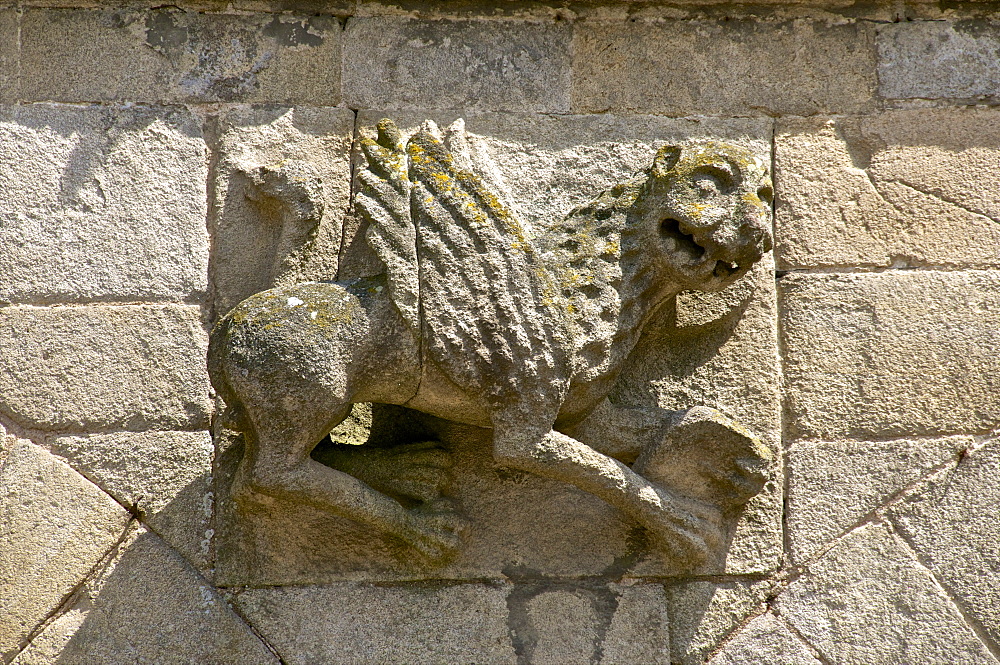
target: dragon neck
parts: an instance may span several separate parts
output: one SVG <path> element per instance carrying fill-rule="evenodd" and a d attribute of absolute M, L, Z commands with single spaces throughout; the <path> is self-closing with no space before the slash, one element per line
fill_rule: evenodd
<path fill-rule="evenodd" d="M 639 338 L 643 325 L 664 297 L 663 286 L 658 280 L 640 229 L 627 222 L 646 179 L 641 178 L 613 187 L 589 203 L 571 212 L 560 226 L 556 227 L 546 239 L 550 267 L 567 303 L 574 340 L 574 381 L 598 382 L 604 379 L 614 379 Z"/>

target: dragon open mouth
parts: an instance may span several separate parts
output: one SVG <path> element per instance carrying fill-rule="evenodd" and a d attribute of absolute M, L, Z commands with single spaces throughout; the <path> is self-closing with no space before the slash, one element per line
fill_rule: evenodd
<path fill-rule="evenodd" d="M 693 260 L 699 260 L 704 254 L 706 249 L 697 242 L 692 234 L 682 232 L 680 221 L 672 218 L 667 218 L 661 224 L 661 233 L 665 236 L 672 238 L 678 251 L 686 255 Z"/>
<path fill-rule="evenodd" d="M 662 220 L 660 230 L 662 235 L 673 240 L 676 251 L 693 263 L 701 261 L 706 256 L 706 248 L 697 242 L 693 234 L 685 233 L 679 220 L 672 218 Z M 719 279 L 727 279 L 741 270 L 740 266 L 734 262 L 723 260 L 715 260 L 712 275 Z"/>

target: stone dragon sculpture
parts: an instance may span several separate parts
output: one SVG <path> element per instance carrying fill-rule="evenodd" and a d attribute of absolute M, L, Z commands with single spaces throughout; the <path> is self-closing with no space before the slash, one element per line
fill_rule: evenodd
<path fill-rule="evenodd" d="M 381 121 L 375 137 L 360 139 L 365 163 L 358 171 L 357 213 L 367 225 L 367 241 L 385 267 L 383 275 L 344 281 L 305 283 L 268 290 L 246 299 L 220 320 L 211 334 L 208 363 L 212 384 L 227 404 L 228 420 L 245 435 L 246 448 L 233 491 L 291 499 L 361 522 L 404 540 L 431 560 L 446 557 L 458 548 L 464 519 L 441 498 L 409 508 L 358 478 L 311 459 L 310 452 L 360 402 L 400 405 L 445 419 L 491 429 L 497 464 L 569 483 L 606 501 L 646 528 L 656 543 L 684 561 L 699 562 L 721 544 L 723 514 L 741 507 L 763 487 L 771 454 L 756 438 L 717 412 L 700 406 L 681 413 L 616 407 L 607 397 L 653 311 L 684 289 L 721 290 L 743 276 L 770 248 L 770 181 L 767 166 L 742 147 L 719 143 L 660 148 L 649 170 L 572 211 L 550 232 L 535 238 L 474 170 L 461 121 L 442 132 L 428 121 L 406 141 L 392 121 Z M 685 445 L 694 446 L 689 465 L 676 457 Z"/>

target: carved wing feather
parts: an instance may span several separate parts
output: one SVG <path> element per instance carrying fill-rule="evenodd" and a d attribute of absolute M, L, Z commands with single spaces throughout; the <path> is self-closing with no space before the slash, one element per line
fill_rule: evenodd
<path fill-rule="evenodd" d="M 430 123 L 414 134 L 407 145 L 413 214 L 416 226 L 424 343 L 430 358 L 460 387 L 485 392 L 498 402 L 516 398 L 538 400 L 539 404 L 560 399 L 569 375 L 566 312 L 552 280 L 521 224 L 477 176 L 459 167 L 469 161 L 453 155 Z"/>
<path fill-rule="evenodd" d="M 368 165 L 358 171 L 359 190 L 355 198 L 355 207 L 368 226 L 366 240 L 387 269 L 387 285 L 390 296 L 415 336 L 420 335 L 419 292 L 419 278 L 415 228 L 410 212 L 411 183 L 408 178 L 406 153 L 399 131 L 391 121 L 383 120 L 377 125 L 377 138 L 364 137 L 359 141 Z"/>

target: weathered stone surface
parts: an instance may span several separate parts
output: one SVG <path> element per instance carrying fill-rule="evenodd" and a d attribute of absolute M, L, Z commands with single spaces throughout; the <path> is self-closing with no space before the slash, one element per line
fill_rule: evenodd
<path fill-rule="evenodd" d="M 806 575 L 792 584 L 778 599 L 777 606 L 780 615 L 794 626 L 826 660 L 839 663 L 865 665 L 876 662 L 892 665 L 981 664 L 997 662 L 978 639 L 930 574 L 904 545 L 881 524 L 870 524 L 848 535 L 821 559 L 810 564 Z"/>
<path fill-rule="evenodd" d="M 616 595 L 616 604 L 610 623 L 605 632 L 598 634 L 601 659 L 601 665 L 625 665 L 635 663 L 652 663 L 667 662 L 670 657 L 670 616 L 663 586 L 656 584 L 636 584 L 631 586 L 608 585 Z"/>
<path fill-rule="evenodd" d="M 31 633 L 46 619 L 97 564 L 123 534 L 129 515 L 123 508 L 76 472 L 36 445 L 22 441 L 16 444 L 0 469 L 0 659 L 5 662 L 19 650 Z"/>
<path fill-rule="evenodd" d="M 783 622 L 770 613 L 765 613 L 755 618 L 734 637 L 725 644 L 710 661 L 710 665 L 822 665 L 805 643 L 793 634 Z"/>
<path fill-rule="evenodd" d="M 437 573 L 453 579 L 495 577 L 512 565 L 548 574 L 603 575 L 611 567 L 641 566 L 642 575 L 679 571 L 677 563 L 641 553 L 650 545 L 637 540 L 631 524 L 602 502 L 589 500 L 567 485 L 495 469 L 489 436 L 477 429 L 459 429 L 428 437 L 446 436 L 454 460 L 451 496 L 460 498 L 463 512 L 475 522 L 461 554 Z M 487 114 L 470 119 L 468 142 L 491 186 L 521 209 L 526 196 L 542 202 L 547 191 L 568 206 L 592 199 L 602 178 L 621 181 L 643 165 L 634 155 L 643 153 L 650 161 L 659 143 L 675 134 L 680 139 L 729 133 L 766 161 L 768 121 L 683 121 L 646 118 L 623 120 L 608 118 L 540 118 L 528 115 Z M 629 367 L 629 388 L 615 397 L 622 406 L 670 406 L 681 409 L 702 403 L 727 409 L 776 447 L 778 432 L 776 335 L 774 328 L 773 280 L 765 259 L 748 280 L 719 295 L 685 300 L 680 320 L 690 325 L 676 357 L 664 358 L 661 350 Z M 400 571 L 391 543 L 341 519 L 334 519 L 296 502 L 280 501 L 248 518 L 226 503 L 221 509 L 223 527 L 218 570 L 226 584 L 276 584 L 361 579 L 409 579 L 422 575 L 416 567 Z M 746 511 L 728 558 L 711 564 L 712 572 L 760 572 L 773 569 L 780 555 L 780 483 L 775 483 Z M 538 237 L 549 231 L 568 212 L 548 202 L 546 211 L 532 210 Z M 641 342 L 648 347 L 669 347 L 679 336 L 669 337 L 667 312 L 656 333 Z M 714 380 L 701 367 L 725 345 Z M 307 296 L 283 291 L 276 311 Z M 668 385 L 664 376 L 674 371 L 671 361 L 681 365 L 682 380 Z M 339 353 L 328 340 L 321 355 L 329 360 Z M 585 186 L 577 168 L 599 178 Z M 227 480 L 239 453 L 223 463 Z M 413 127 L 411 117 L 399 119 L 404 135 Z M 687 377 L 694 374 L 698 383 L 687 393 Z M 279 524 L 295 524 L 295 537 Z M 482 410 L 460 417 L 485 418 Z M 362 115 L 361 124 L 382 115 Z M 437 413 L 454 405 L 437 403 Z M 241 372 L 227 371 L 240 383 Z M 345 553 L 330 557 L 331 548 Z M 650 381 L 665 382 L 651 388 Z"/>
<path fill-rule="evenodd" d="M 591 663 L 610 664 L 667 662 L 670 658 L 669 641 L 670 623 L 663 586 L 656 584 L 637 584 L 633 586 L 592 584 L 562 585 L 540 581 L 535 584 L 526 583 L 509 586 L 507 600 L 509 633 L 519 662 L 544 663 Z"/>
<path fill-rule="evenodd" d="M 289 663 L 344 662 L 361 663 L 413 663 L 436 662 L 501 663 L 527 662 L 542 663 L 592 662 L 607 665 L 619 663 L 665 662 L 669 660 L 669 623 L 663 587 L 655 584 L 617 585 L 557 583 L 541 580 L 510 585 L 448 584 L 379 587 L 361 584 L 338 584 L 322 587 L 250 589 L 233 594 L 240 610 Z M 385 633 L 384 626 L 393 626 L 392 633 Z"/>
<path fill-rule="evenodd" d="M 506 602 L 503 587 L 481 584 L 436 584 L 408 587 L 379 587 L 355 584 L 340 584 L 326 587 L 292 587 L 269 589 L 247 589 L 234 597 L 240 611 L 275 648 L 287 664 L 304 664 L 325 662 L 380 663 L 513 663 L 517 661 L 508 634 Z"/>
<path fill-rule="evenodd" d="M 793 560 L 799 564 L 824 545 L 856 524 L 899 492 L 938 466 L 954 460 L 957 454 L 972 444 L 972 437 L 960 436 L 936 439 L 868 441 L 800 442 L 788 451 L 788 492 L 786 521 Z"/>
<path fill-rule="evenodd" d="M 214 589 L 154 534 L 139 528 L 134 530 L 95 579 L 89 581 L 77 592 L 64 614 L 56 619 L 15 661 L 20 665 L 73 664 L 143 662 L 181 665 L 190 663 L 247 664 L 277 664 L 278 660 L 216 593 Z"/>
<path fill-rule="evenodd" d="M 1000 113 L 992 109 L 924 109 L 888 112 L 864 118 L 816 118 L 779 121 L 776 130 L 775 168 L 777 173 L 776 254 L 779 270 L 831 266 L 1000 266 L 1000 174 L 995 166 L 1000 156 Z"/>
<path fill-rule="evenodd" d="M 13 8 L 0 9 L 0 104 L 8 104 L 16 101 L 18 93 L 18 73 L 20 60 L 18 49 L 18 11 Z"/>
<path fill-rule="evenodd" d="M 855 112 L 871 107 L 875 84 L 875 64 L 873 28 L 861 23 L 834 24 L 806 21 L 772 22 L 734 20 L 726 21 L 671 21 L 648 23 L 626 21 L 618 23 L 588 22 L 577 25 L 574 34 L 573 111 L 580 112 L 624 111 L 675 114 L 797 115 Z M 766 76 L 768 71 L 780 71 L 782 76 Z"/>
<path fill-rule="evenodd" d="M 959 20 L 955 21 L 922 21 L 891 23 L 880 27 L 877 38 L 879 90 L 882 96 L 890 98 L 995 98 L 1000 90 L 1000 67 L 996 55 L 1000 45 L 1000 23 L 988 20 Z"/>
<path fill-rule="evenodd" d="M 213 448 L 211 437 L 207 432 L 150 432 L 136 433 L 121 432 L 112 434 L 97 434 L 82 436 L 50 437 L 47 442 L 52 451 L 68 459 L 71 465 L 123 504 L 138 509 L 148 525 L 197 567 L 204 568 L 208 565 L 211 521 L 213 506 L 211 483 Z"/>
<path fill-rule="evenodd" d="M 997 518 L 997 506 L 1000 501 L 1000 482 L 997 471 L 1000 466 L 1000 441 L 994 439 L 967 457 L 952 471 L 934 477 L 891 509 L 888 515 L 901 534 L 916 550 L 920 558 L 979 625 L 983 627 L 995 644 L 1000 643 L 1000 554 L 997 549 L 1000 542 L 1000 522 Z"/>
<path fill-rule="evenodd" d="M 341 29 L 337 18 L 322 15 L 300 16 L 280 14 L 213 14 L 164 8 L 150 11 L 29 9 L 24 12 L 20 32 L 22 60 L 33 64 L 22 69 L 21 98 L 28 101 L 248 102 L 297 103 L 333 105 L 339 104 L 340 50 Z"/>
<path fill-rule="evenodd" d="M 1000 424 L 1000 358 L 995 352 L 1000 309 L 1000 274 L 994 271 L 891 271 L 873 274 L 788 275 L 779 281 L 779 299 L 781 303 L 788 434 L 794 438 L 836 439 L 845 437 L 876 438 L 986 432 Z"/>
<path fill-rule="evenodd" d="M 531 662 L 593 662 L 594 657 L 593 638 L 600 620 L 591 599 L 582 594 L 564 590 L 552 590 L 537 594 L 525 603 L 527 622 L 531 629 L 530 649 L 524 649 L 523 636 L 521 645 L 524 656 Z"/>
<path fill-rule="evenodd" d="M 205 293 L 209 243 L 205 227 L 207 155 L 199 120 L 186 110 L 131 107 L 77 106 L 41 104 L 0 108 L 0 246 L 0 302 L 65 302 L 95 300 L 184 300 L 201 297 Z"/>
<path fill-rule="evenodd" d="M 343 92 L 345 103 L 354 108 L 413 108 L 528 111 L 566 113 L 569 109 L 571 27 L 566 23 L 535 23 L 515 21 L 427 21 L 402 18 L 373 17 L 348 19 L 344 35 L 344 61 Z"/>
<path fill-rule="evenodd" d="M 217 121 L 219 157 L 213 173 L 213 251 L 211 271 L 217 315 L 224 314 L 243 298 L 279 283 L 335 279 L 337 271 L 343 223 L 350 196 L 349 152 L 354 128 L 354 113 L 345 109 L 299 107 L 294 108 L 276 107 L 249 107 L 232 109 Z M 266 182 L 255 184 L 253 179 L 272 173 L 279 175 L 290 168 L 296 171 L 289 173 L 293 185 L 296 178 L 318 180 L 319 191 L 311 194 L 312 202 L 295 200 L 296 196 L 308 198 L 309 192 L 273 191 Z M 303 233 L 296 226 L 303 224 L 314 227 Z"/>
<path fill-rule="evenodd" d="M 47 430 L 84 431 L 91 429 L 205 429 L 211 407 L 205 366 L 206 338 L 197 307 L 175 306 L 99 306 L 42 308 L 8 306 L 0 309 L 0 410 L 22 424 Z"/>
<path fill-rule="evenodd" d="M 754 614 L 761 611 L 766 597 L 772 585 L 769 581 L 749 582 L 719 582 L 698 581 L 667 586 L 668 610 L 671 621 L 671 662 L 692 665 L 703 662 L 727 636 Z"/>

